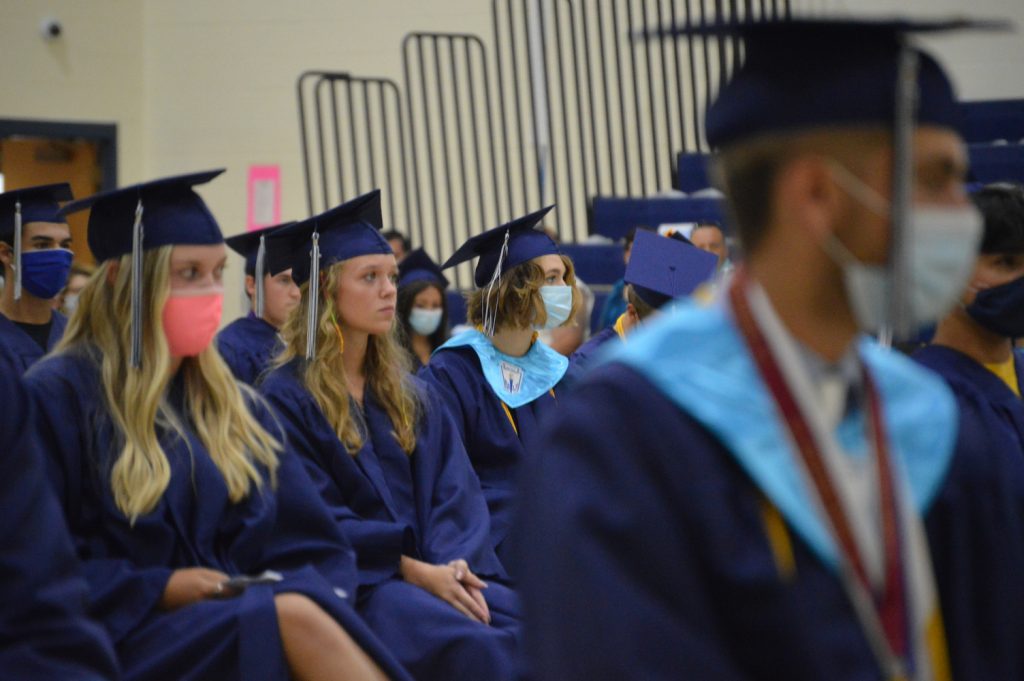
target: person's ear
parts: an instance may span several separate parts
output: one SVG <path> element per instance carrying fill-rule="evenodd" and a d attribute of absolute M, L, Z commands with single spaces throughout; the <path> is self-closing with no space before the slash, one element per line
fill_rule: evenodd
<path fill-rule="evenodd" d="M 0 241 L 0 260 L 5 268 L 10 268 L 13 266 L 14 254 L 12 246 L 11 246 L 5 242 Z"/>
<path fill-rule="evenodd" d="M 628 303 L 627 306 L 626 311 L 631 325 L 636 325 L 641 321 L 635 307 L 632 303 Z"/>
<path fill-rule="evenodd" d="M 108 267 L 106 276 L 108 284 L 113 285 L 115 284 L 120 267 L 120 263 L 117 261 L 115 261 L 110 263 L 109 267 Z"/>
<path fill-rule="evenodd" d="M 834 229 L 843 204 L 841 192 L 832 177 L 832 170 L 826 157 L 808 154 L 792 160 L 780 170 L 776 184 L 775 201 L 773 207 L 778 223 L 799 225 L 808 230 L 819 240 Z"/>
<path fill-rule="evenodd" d="M 252 299 L 255 295 L 256 287 L 256 283 L 254 275 L 246 275 L 244 284 L 246 293 Z"/>

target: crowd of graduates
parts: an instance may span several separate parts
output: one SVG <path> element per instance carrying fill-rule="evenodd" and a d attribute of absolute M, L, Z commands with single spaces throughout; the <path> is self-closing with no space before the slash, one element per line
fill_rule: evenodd
<path fill-rule="evenodd" d="M 581 299 L 573 263 L 541 227 L 552 206 L 475 234 L 439 265 L 385 228 L 376 189 L 312 217 L 226 238 L 198 191 L 222 170 L 168 177 L 74 200 L 66 183 L 0 193 L 0 444 L 0 677 L 15 679 L 423 679 L 1024 680 L 1024 375 L 1014 339 L 1024 336 L 1024 188 L 1009 183 L 966 189 L 967 166 L 952 86 L 939 63 L 912 44 L 911 34 L 971 26 L 967 23 L 789 20 L 683 28 L 688 33 L 744 38 L 746 58 L 707 112 L 706 133 L 744 258 L 727 263 L 721 226 L 670 236 L 637 230 L 609 324 L 567 357 L 542 342 L 540 333 L 579 324 Z M 444 270 L 475 259 L 465 329 L 450 333 Z M 221 328 L 228 247 L 242 256 L 249 312 Z M 69 288 L 73 256 L 66 215 L 86 210 L 94 269 Z M 912 332 L 897 349 L 888 341 L 899 321 Z M 913 101 L 913 117 L 894 135 L 904 101 Z"/>

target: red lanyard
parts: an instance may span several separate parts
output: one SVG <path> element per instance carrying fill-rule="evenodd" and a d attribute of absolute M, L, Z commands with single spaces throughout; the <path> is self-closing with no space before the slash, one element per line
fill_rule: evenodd
<path fill-rule="evenodd" d="M 872 588 L 863 559 L 854 540 L 851 528 L 817 442 L 762 331 L 755 320 L 747 297 L 748 275 L 741 269 L 736 272 L 729 292 L 730 300 L 739 330 L 743 335 L 761 375 L 784 419 L 829 520 L 833 534 L 845 559 L 866 593 L 874 595 L 873 602 L 892 653 L 904 661 L 909 653 L 904 575 L 895 487 L 887 438 L 876 388 L 867 369 L 863 370 L 864 386 L 867 399 L 869 439 L 873 444 L 878 477 L 884 556 L 884 585 L 881 595 Z"/>

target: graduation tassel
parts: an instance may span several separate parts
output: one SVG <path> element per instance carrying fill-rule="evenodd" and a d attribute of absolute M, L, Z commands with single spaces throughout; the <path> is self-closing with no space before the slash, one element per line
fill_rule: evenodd
<path fill-rule="evenodd" d="M 143 278 L 142 274 L 143 262 L 143 225 L 142 221 L 143 211 L 143 205 L 140 197 L 137 204 L 132 234 L 131 291 L 131 351 L 130 358 L 131 366 L 137 369 L 141 367 L 142 344 L 142 310 Z"/>
<path fill-rule="evenodd" d="M 314 231 L 312 235 L 311 261 L 310 266 L 307 330 L 306 359 L 311 361 L 314 357 L 316 348 L 316 339 L 318 327 L 318 312 L 320 285 L 319 277 L 320 271 L 320 261 L 319 238 L 318 232 Z"/>
<path fill-rule="evenodd" d="M 22 292 L 22 222 L 21 203 L 19 199 L 15 204 L 14 235 L 14 296 L 14 301 L 20 301 Z"/>
<path fill-rule="evenodd" d="M 255 273 L 255 307 L 257 316 L 263 318 L 264 313 L 265 291 L 264 279 L 265 275 L 265 257 L 266 253 L 265 236 L 261 234 L 256 258 Z"/>
<path fill-rule="evenodd" d="M 496 293 L 501 283 L 501 274 L 504 261 L 508 253 L 511 230 L 506 230 L 505 236 L 494 273 L 485 289 L 483 317 L 483 330 L 486 335 L 493 337 L 496 331 L 497 317 L 497 300 L 492 301 L 492 293 Z"/>

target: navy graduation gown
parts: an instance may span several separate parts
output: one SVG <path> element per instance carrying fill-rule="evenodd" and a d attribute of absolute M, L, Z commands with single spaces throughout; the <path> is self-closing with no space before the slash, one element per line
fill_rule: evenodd
<path fill-rule="evenodd" d="M 274 356 L 281 348 L 277 329 L 263 319 L 250 312 L 247 316 L 237 319 L 221 330 L 216 339 L 218 350 L 236 378 L 241 381 L 250 385 L 255 385 L 260 376 L 269 366 Z"/>
<path fill-rule="evenodd" d="M 570 357 L 570 363 L 577 372 L 585 371 L 592 363 L 596 356 L 604 349 L 607 344 L 621 341 L 621 337 L 613 326 L 604 329 L 592 337 L 578 348 Z"/>
<path fill-rule="evenodd" d="M 270 372 L 260 389 L 279 414 L 291 447 L 302 457 L 309 474 L 342 530 L 351 539 L 358 557 L 360 588 L 358 606 L 365 619 L 417 679 L 513 679 L 519 635 L 518 606 L 515 594 L 506 586 L 507 577 L 491 546 L 486 503 L 450 415 L 419 381 L 413 381 L 424 402 L 417 433 L 417 448 L 408 456 L 395 440 L 389 418 L 368 387 L 362 412 L 367 435 L 363 448 L 354 456 L 350 455 L 297 375 L 299 360 Z M 431 594 L 400 579 L 399 566 L 403 554 L 436 565 L 462 558 L 490 585 L 484 594 L 493 615 L 490 627 L 474 622 Z"/>
<path fill-rule="evenodd" d="M 19 382 L 18 373 L 4 358 L 0 358 L 0 440 L 0 505 L 4 512 L 4 521 L 0 525 L 0 628 L 0 679 L 96 680 L 119 678 L 119 674 L 113 649 L 103 629 L 85 616 L 87 585 L 80 573 L 60 508 L 49 486 L 44 461 L 33 431 L 24 427 L 31 420 L 29 399 Z"/>
<path fill-rule="evenodd" d="M 393 679 L 407 676 L 342 596 L 354 597 L 357 579 L 352 549 L 333 523 L 296 456 L 286 448 L 280 455 L 276 489 L 268 483 L 237 504 L 231 503 L 222 477 L 196 436 L 188 431 L 186 441 L 164 432 L 159 436 L 171 468 L 170 484 L 155 509 L 131 524 L 114 503 L 109 481 L 109 469 L 118 451 L 116 432 L 106 411 L 97 364 L 83 355 L 62 355 L 38 363 L 25 379 L 41 408 L 37 429 L 50 456 L 51 471 L 90 589 L 90 612 L 104 624 L 118 652 L 126 679 L 288 679 L 273 597 L 276 593 L 293 592 L 308 596 L 340 624 Z M 157 607 L 169 578 L 175 568 L 206 567 L 232 574 L 257 574 L 268 568 L 285 574 L 278 584 L 249 587 L 240 597 L 203 601 L 168 613 Z M 269 411 L 254 402 L 252 411 L 271 433 L 280 434 Z M 183 401 L 176 381 L 167 399 L 181 414 Z"/>
<path fill-rule="evenodd" d="M 56 346 L 62 338 L 67 324 L 67 318 L 55 310 L 52 314 L 52 319 L 47 346 L 45 351 L 37 344 L 35 340 L 8 318 L 0 313 L 0 353 L 8 359 L 18 373 L 22 374 L 30 367 Z"/>
<path fill-rule="evenodd" d="M 515 536 L 527 628 L 528 660 L 538 679 L 700 679 L 704 681 L 805 681 L 880 680 L 879 668 L 839 579 L 792 530 L 719 440 L 632 368 L 613 363 L 590 375 L 563 405 L 544 440 L 545 456 L 532 459 L 524 480 L 523 521 Z"/>
<path fill-rule="evenodd" d="M 439 348 L 432 356 L 430 361 L 418 375 L 438 393 L 454 418 L 460 436 L 479 479 L 491 515 L 491 541 L 500 559 L 509 568 L 506 541 L 512 524 L 520 467 L 538 433 L 541 421 L 557 408 L 557 400 L 550 392 L 519 408 L 510 409 L 515 426 L 510 420 L 502 403 L 489 386 L 483 376 L 479 358 L 472 347 Z M 572 366 L 554 390 L 556 396 L 571 377 Z"/>
<path fill-rule="evenodd" d="M 954 391 L 960 412 L 958 438 L 949 479 L 925 519 L 949 640 L 954 679 L 1024 679 L 1024 551 L 1024 403 L 1001 379 L 970 357 L 948 347 L 930 345 L 914 353 L 914 359 L 942 376 Z M 1020 385 L 1024 386 L 1024 372 L 1018 355 L 1016 369 Z"/>

